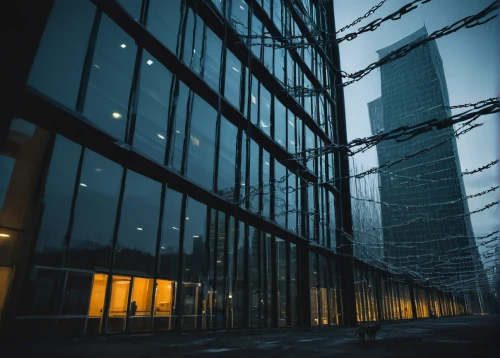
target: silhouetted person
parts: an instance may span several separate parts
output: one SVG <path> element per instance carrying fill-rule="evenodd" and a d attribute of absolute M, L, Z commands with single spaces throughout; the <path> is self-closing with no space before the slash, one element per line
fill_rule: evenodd
<path fill-rule="evenodd" d="M 135 316 L 137 310 L 137 306 L 136 301 L 133 301 L 131 304 L 130 314 L 131 316 Z"/>

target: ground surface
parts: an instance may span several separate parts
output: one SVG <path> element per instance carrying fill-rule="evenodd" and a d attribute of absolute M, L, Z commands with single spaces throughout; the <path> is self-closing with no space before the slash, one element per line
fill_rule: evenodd
<path fill-rule="evenodd" d="M 364 346 L 353 336 L 355 328 L 325 328 L 308 331 L 296 329 L 245 331 L 228 331 L 146 334 L 74 338 L 70 339 L 4 339 L 0 340 L 0 354 L 1 358 L 26 357 L 120 358 L 129 357 L 140 358 L 179 357 L 285 357 L 289 358 L 296 357 L 368 357 L 372 358 L 385 357 L 483 357 L 500 358 L 500 316 L 471 316 L 388 324 L 383 324 L 375 342 Z"/>

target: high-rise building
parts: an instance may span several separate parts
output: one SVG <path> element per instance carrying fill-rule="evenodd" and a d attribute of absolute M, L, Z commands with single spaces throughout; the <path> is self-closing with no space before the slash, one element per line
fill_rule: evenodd
<path fill-rule="evenodd" d="M 426 279 L 446 290 L 476 290 L 482 268 L 472 228 L 453 127 L 439 129 L 411 138 L 383 141 L 376 146 L 380 169 L 379 178 L 385 260 L 395 268 L 403 273 Z M 448 92 L 442 61 L 435 41 L 431 41 L 409 52 L 406 56 L 381 66 L 381 96 L 368 104 L 372 133 L 387 132 L 399 127 L 412 126 L 433 119 L 441 120 L 451 115 Z M 423 27 L 410 35 L 378 51 L 380 59 L 390 55 L 393 51 L 428 37 L 427 30 Z"/>

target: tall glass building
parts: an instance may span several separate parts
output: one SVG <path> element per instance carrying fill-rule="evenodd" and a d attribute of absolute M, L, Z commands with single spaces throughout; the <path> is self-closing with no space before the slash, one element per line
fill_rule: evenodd
<path fill-rule="evenodd" d="M 460 165 L 454 127 L 436 130 L 408 139 L 386 141 L 377 145 L 379 165 L 391 163 L 379 173 L 380 197 L 382 204 L 382 214 L 384 253 L 386 260 L 398 270 L 426 278 L 444 290 L 476 290 L 475 284 L 479 281 L 488 282 L 482 279 L 483 272 L 472 228 Z M 449 99 L 442 61 L 435 40 L 413 50 L 404 57 L 381 66 L 382 96 L 368 104 L 371 124 L 373 133 L 389 131 L 399 127 L 412 126 L 433 119 L 441 120 L 450 116 Z M 411 44 L 428 37 L 424 27 L 399 41 L 377 52 L 381 59 L 403 46 Z M 412 157 L 418 151 L 424 152 Z M 409 156 L 405 161 L 399 159 Z"/>

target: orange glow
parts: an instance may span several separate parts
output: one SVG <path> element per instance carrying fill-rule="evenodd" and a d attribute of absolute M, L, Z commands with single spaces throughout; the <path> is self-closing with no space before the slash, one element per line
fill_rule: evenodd
<path fill-rule="evenodd" d="M 157 280 L 155 308 L 155 316 L 160 316 L 162 315 L 169 316 L 172 314 L 174 283 L 173 281 L 163 280 Z"/>
<path fill-rule="evenodd" d="M 126 276 L 113 276 L 112 281 L 112 287 L 109 317 L 125 317 L 127 312 L 127 306 L 130 284 L 131 278 Z"/>
<path fill-rule="evenodd" d="M 136 302 L 136 312 L 131 311 L 130 315 L 142 316 L 151 314 L 151 306 L 153 290 L 153 279 L 139 278 L 134 278 L 132 299 L 131 302 Z"/>
<path fill-rule="evenodd" d="M 106 289 L 107 279 L 108 276 L 104 274 L 94 274 L 94 277 L 90 302 L 89 313 L 89 317 L 101 317 L 103 309 Z"/>

